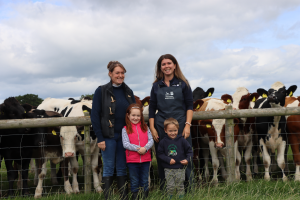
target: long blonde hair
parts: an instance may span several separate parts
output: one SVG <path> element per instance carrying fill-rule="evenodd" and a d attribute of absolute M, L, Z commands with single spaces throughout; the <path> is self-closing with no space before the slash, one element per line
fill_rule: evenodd
<path fill-rule="evenodd" d="M 162 55 L 158 60 L 156 64 L 156 70 L 155 68 L 156 74 L 154 75 L 156 75 L 154 83 L 164 78 L 164 75 L 162 71 L 161 70 L 161 63 L 163 59 L 170 59 L 176 66 L 175 70 L 175 74 L 174 75 L 178 78 L 182 80 L 189 86 L 189 84 L 187 80 L 183 74 L 178 63 L 176 59 L 173 55 L 169 54 L 164 54 L 166 55 Z"/>

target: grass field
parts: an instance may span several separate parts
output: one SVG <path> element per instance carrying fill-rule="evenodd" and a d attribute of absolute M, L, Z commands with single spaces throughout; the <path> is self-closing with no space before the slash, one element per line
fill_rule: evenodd
<path fill-rule="evenodd" d="M 300 199 L 300 183 L 293 181 L 295 168 L 293 162 L 292 153 L 289 149 L 288 158 L 289 168 L 290 170 L 289 181 L 284 183 L 280 178 L 282 177 L 279 167 L 277 172 L 273 173 L 271 181 L 263 181 L 264 169 L 260 167 L 260 173 L 254 177 L 254 180 L 250 182 L 245 182 L 245 175 L 242 171 L 242 180 L 238 182 L 230 184 L 225 183 L 220 176 L 219 181 L 221 182 L 216 186 L 210 185 L 210 183 L 197 183 L 193 189 L 192 192 L 185 195 L 184 199 Z M 47 177 L 44 182 L 43 199 L 66 199 L 64 200 L 73 199 L 83 199 L 87 200 L 92 199 L 105 199 L 102 194 L 93 193 L 89 194 L 76 194 L 68 195 L 64 194 L 63 182 L 61 181 L 59 186 L 52 186 L 50 178 L 50 170 L 48 170 Z M 153 184 L 149 195 L 149 199 L 168 199 L 167 195 L 159 190 L 155 181 L 157 178 L 157 174 L 155 170 Z M 2 167 L 0 172 L 1 178 L 1 188 L 3 197 L 7 196 L 6 192 L 8 188 L 8 185 L 6 177 L 6 171 L 4 162 L 2 162 Z M 35 189 L 33 182 L 34 175 L 30 173 L 29 176 L 29 181 L 30 193 L 34 195 Z M 84 179 L 83 175 L 78 177 L 80 189 L 83 193 L 84 185 Z M 22 197 L 18 196 L 20 191 L 16 190 L 16 197 L 10 197 L 13 199 L 31 199 L 34 197 Z M 114 189 L 113 199 L 119 199 L 117 189 Z M 153 158 L 153 164 L 156 169 L 156 160 Z M 82 161 L 80 158 L 79 163 L 82 167 Z M 17 188 L 16 181 L 14 187 Z M 80 167 L 80 175 L 82 169 Z"/>

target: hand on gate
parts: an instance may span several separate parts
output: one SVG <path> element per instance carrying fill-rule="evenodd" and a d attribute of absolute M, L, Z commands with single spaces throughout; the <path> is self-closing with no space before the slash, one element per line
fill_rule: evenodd
<path fill-rule="evenodd" d="M 182 134 L 182 135 L 186 140 L 190 135 L 190 126 L 187 124 L 186 124 Z"/>
<path fill-rule="evenodd" d="M 159 137 L 157 132 L 155 128 L 150 128 L 151 133 L 154 140 L 154 141 L 158 143 L 159 141 L 158 137 L 159 139 Z"/>
<path fill-rule="evenodd" d="M 105 151 L 106 145 L 105 146 L 105 141 L 101 141 L 103 142 L 98 143 L 98 147 L 103 151 Z"/>
<path fill-rule="evenodd" d="M 177 162 L 173 159 L 170 160 L 170 165 L 172 165 L 176 163 Z"/>
<path fill-rule="evenodd" d="M 142 155 L 144 155 L 146 153 L 147 149 L 144 147 L 139 147 L 141 148 L 136 148 L 138 149 L 138 153 Z"/>
<path fill-rule="evenodd" d="M 189 162 L 185 159 L 179 162 L 183 165 L 187 165 L 188 163 Z"/>

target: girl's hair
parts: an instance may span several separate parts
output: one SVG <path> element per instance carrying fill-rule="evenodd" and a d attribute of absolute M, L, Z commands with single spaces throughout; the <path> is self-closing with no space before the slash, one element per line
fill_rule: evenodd
<path fill-rule="evenodd" d="M 110 70 L 108 71 L 112 73 L 114 71 L 115 67 L 119 67 L 118 66 L 122 68 L 126 74 L 126 70 L 124 66 L 118 61 L 110 61 L 107 66 L 107 69 Z"/>
<path fill-rule="evenodd" d="M 162 55 L 158 60 L 156 64 L 156 77 L 154 83 L 164 78 L 164 75 L 162 71 L 161 70 L 161 63 L 163 59 L 169 59 L 176 65 L 175 72 L 175 76 L 180 79 L 183 80 L 189 87 L 189 84 L 187 80 L 183 74 L 178 63 L 176 59 L 173 55 L 169 54 L 164 54 L 166 55 Z"/>
<path fill-rule="evenodd" d="M 168 126 L 168 125 L 173 124 L 175 125 L 178 130 L 179 128 L 179 124 L 177 120 L 173 118 L 169 118 L 165 120 L 164 123 L 164 129 L 166 130 Z"/>
<path fill-rule="evenodd" d="M 145 132 L 147 131 L 147 125 L 145 124 L 143 115 L 142 111 L 143 109 L 141 105 L 139 104 L 134 103 L 129 105 L 126 111 L 126 118 L 125 116 L 126 128 L 127 134 L 129 134 L 133 133 L 133 131 L 131 123 L 128 117 L 128 115 L 132 114 L 131 113 L 131 110 L 134 109 L 139 109 L 140 111 L 141 119 L 140 117 L 141 127 L 142 131 Z"/>

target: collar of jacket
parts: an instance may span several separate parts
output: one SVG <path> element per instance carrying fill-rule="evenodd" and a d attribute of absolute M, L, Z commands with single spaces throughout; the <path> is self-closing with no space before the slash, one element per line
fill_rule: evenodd
<path fill-rule="evenodd" d="M 176 87 L 179 83 L 179 79 L 174 75 L 173 79 L 171 80 L 170 81 L 170 86 L 172 86 L 176 85 Z M 164 86 L 167 84 L 164 83 L 164 79 L 162 79 L 158 81 L 158 83 L 160 86 Z"/>
<path fill-rule="evenodd" d="M 109 88 L 108 86 L 107 90 L 110 94 L 114 96 L 113 91 L 113 85 L 111 80 L 108 84 Z M 120 87 L 122 87 L 124 91 L 129 92 L 129 94 L 131 90 L 129 88 L 125 83 L 126 82 L 123 82 Z"/>

